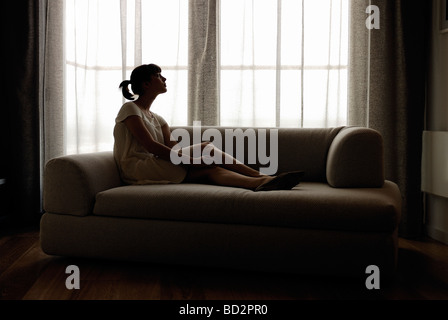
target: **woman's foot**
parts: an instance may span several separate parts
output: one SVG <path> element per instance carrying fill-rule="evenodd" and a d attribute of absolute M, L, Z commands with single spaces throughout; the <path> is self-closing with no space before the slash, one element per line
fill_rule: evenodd
<path fill-rule="evenodd" d="M 255 189 L 255 191 L 262 191 L 283 190 L 289 190 L 293 188 L 300 183 L 300 179 L 304 176 L 304 171 L 295 171 L 293 172 L 282 173 L 271 180 L 267 182 L 262 184 Z"/>

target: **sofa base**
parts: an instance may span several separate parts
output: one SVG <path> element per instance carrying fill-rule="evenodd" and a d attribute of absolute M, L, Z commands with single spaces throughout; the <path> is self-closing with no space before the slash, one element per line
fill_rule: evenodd
<path fill-rule="evenodd" d="M 365 278 L 368 265 L 378 265 L 382 276 L 389 276 L 395 273 L 398 244 L 397 232 L 384 233 L 287 228 L 247 225 L 240 225 L 119 218 L 88 215 L 84 217 L 45 213 L 41 220 L 41 245 L 44 252 L 50 255 L 116 260 L 137 261 L 166 264 L 173 264 L 230 268 L 274 272 L 325 275 L 339 275 Z"/>

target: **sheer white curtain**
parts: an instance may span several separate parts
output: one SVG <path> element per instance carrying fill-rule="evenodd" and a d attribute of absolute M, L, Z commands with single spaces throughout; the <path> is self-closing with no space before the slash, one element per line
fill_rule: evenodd
<path fill-rule="evenodd" d="M 147 1 L 135 0 L 88 0 L 84 1 L 65 0 L 65 73 L 66 127 L 65 131 L 66 143 L 66 154 L 111 150 L 113 145 L 113 129 L 115 116 L 124 101 L 118 86 L 122 80 L 129 79 L 131 71 L 137 66 L 143 63 L 155 63 L 161 66 L 167 81 L 169 93 L 160 96 L 153 110 L 165 117 L 168 122 L 174 125 L 185 123 L 187 116 L 187 80 L 188 2 L 181 0 Z"/>
<path fill-rule="evenodd" d="M 112 149 L 114 119 L 123 101 L 118 85 L 123 79 L 128 79 L 133 68 L 139 64 L 155 63 L 161 66 L 168 85 L 168 92 L 158 98 L 152 109 L 163 116 L 172 125 L 190 125 L 195 121 L 202 121 L 204 125 L 280 127 L 326 127 L 346 124 L 347 114 L 348 14 L 348 0 L 163 0 L 65 0 L 65 85 L 66 125 L 65 129 L 66 153 L 79 153 Z"/>
<path fill-rule="evenodd" d="M 221 124 L 228 125 L 291 127 L 325 127 L 345 124 L 347 113 L 347 72 L 348 50 L 348 2 L 344 0 L 226 0 L 221 3 Z"/>

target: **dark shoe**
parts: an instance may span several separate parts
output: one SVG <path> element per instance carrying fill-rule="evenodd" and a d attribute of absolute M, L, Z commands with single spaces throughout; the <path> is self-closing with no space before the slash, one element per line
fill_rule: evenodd
<path fill-rule="evenodd" d="M 284 190 L 289 190 L 293 188 L 300 183 L 300 179 L 304 176 L 304 171 L 296 171 L 292 172 L 283 173 L 279 175 L 272 180 L 268 182 L 261 185 L 254 190 L 256 191 L 261 191 Z"/>

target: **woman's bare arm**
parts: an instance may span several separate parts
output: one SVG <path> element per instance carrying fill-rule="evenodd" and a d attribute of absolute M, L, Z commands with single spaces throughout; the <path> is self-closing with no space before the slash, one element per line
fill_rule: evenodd
<path fill-rule="evenodd" d="M 169 147 L 172 148 L 177 144 L 177 141 L 171 140 L 171 132 L 170 128 L 168 124 L 164 124 L 166 125 L 162 126 L 162 131 L 164 139 L 164 144 Z"/>
<path fill-rule="evenodd" d="M 138 116 L 134 115 L 130 116 L 123 121 L 128 129 L 137 141 L 149 152 L 159 157 L 160 158 L 171 162 L 171 159 L 170 155 L 172 151 L 172 147 L 178 143 L 174 141 L 168 140 L 170 142 L 168 146 L 159 142 L 155 141 L 145 126 L 142 119 Z M 167 136 L 170 131 L 168 124 L 162 128 L 164 138 L 164 142 L 167 143 Z M 201 162 L 200 164 L 195 164 L 192 157 L 186 156 L 189 157 L 189 162 L 191 166 L 200 167 L 207 166 Z"/>
<path fill-rule="evenodd" d="M 165 160 L 170 161 L 171 148 L 154 140 L 153 138 L 145 126 L 142 119 L 138 116 L 135 115 L 127 117 L 123 122 L 134 137 L 147 151 Z"/>

